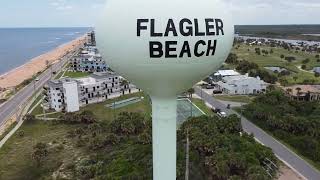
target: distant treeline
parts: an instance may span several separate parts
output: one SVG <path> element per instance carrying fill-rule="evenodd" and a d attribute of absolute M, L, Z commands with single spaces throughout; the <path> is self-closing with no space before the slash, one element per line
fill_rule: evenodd
<path fill-rule="evenodd" d="M 302 40 L 316 40 L 314 41 L 320 40 L 320 36 L 307 36 L 302 34 L 320 34 L 320 25 L 236 25 L 235 28 L 235 32 L 241 35 L 260 36 L 264 37 L 277 38 L 301 39 Z"/>

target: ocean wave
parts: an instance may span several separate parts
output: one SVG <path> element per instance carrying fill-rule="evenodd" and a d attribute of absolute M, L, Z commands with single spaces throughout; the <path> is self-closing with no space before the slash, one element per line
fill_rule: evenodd
<path fill-rule="evenodd" d="M 63 35 L 67 36 L 72 36 L 76 34 L 73 33 L 68 33 Z"/>

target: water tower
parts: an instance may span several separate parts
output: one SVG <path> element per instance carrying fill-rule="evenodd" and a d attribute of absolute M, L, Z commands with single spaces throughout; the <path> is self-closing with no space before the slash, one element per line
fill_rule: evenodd
<path fill-rule="evenodd" d="M 177 105 L 176 96 L 185 91 L 218 69 L 226 59 L 232 47 L 234 35 L 234 28 L 228 10 L 218 0 L 118 0 L 109 0 L 96 27 L 97 37 L 97 45 L 103 57 L 111 68 L 149 94 L 152 100 L 152 125 L 153 147 L 153 180 L 176 180 L 176 117 Z"/>

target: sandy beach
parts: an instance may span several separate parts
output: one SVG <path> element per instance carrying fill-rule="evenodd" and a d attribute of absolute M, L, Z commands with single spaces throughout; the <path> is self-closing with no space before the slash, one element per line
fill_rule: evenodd
<path fill-rule="evenodd" d="M 32 59 L 25 64 L 15 69 L 14 69 L 7 73 L 0 76 L 0 91 L 1 93 L 1 89 L 6 89 L 14 87 L 22 83 L 24 80 L 32 78 L 33 76 L 34 75 L 46 69 L 47 65 L 47 61 L 51 64 L 58 62 L 60 59 L 62 57 L 68 53 L 84 43 L 86 39 L 85 36 L 83 36 L 68 43 L 64 44 L 49 52 Z"/>

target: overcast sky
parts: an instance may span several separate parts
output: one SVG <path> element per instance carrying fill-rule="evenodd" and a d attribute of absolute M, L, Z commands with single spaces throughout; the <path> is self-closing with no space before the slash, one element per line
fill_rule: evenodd
<path fill-rule="evenodd" d="M 84 27 L 93 26 L 96 18 L 101 10 L 105 1 L 106 0 L 2 0 L 0 8 L 0 27 L 72 27 L 79 26 Z M 320 0 L 220 0 L 227 3 L 227 6 L 230 7 L 234 17 L 235 24 L 320 24 Z"/>

